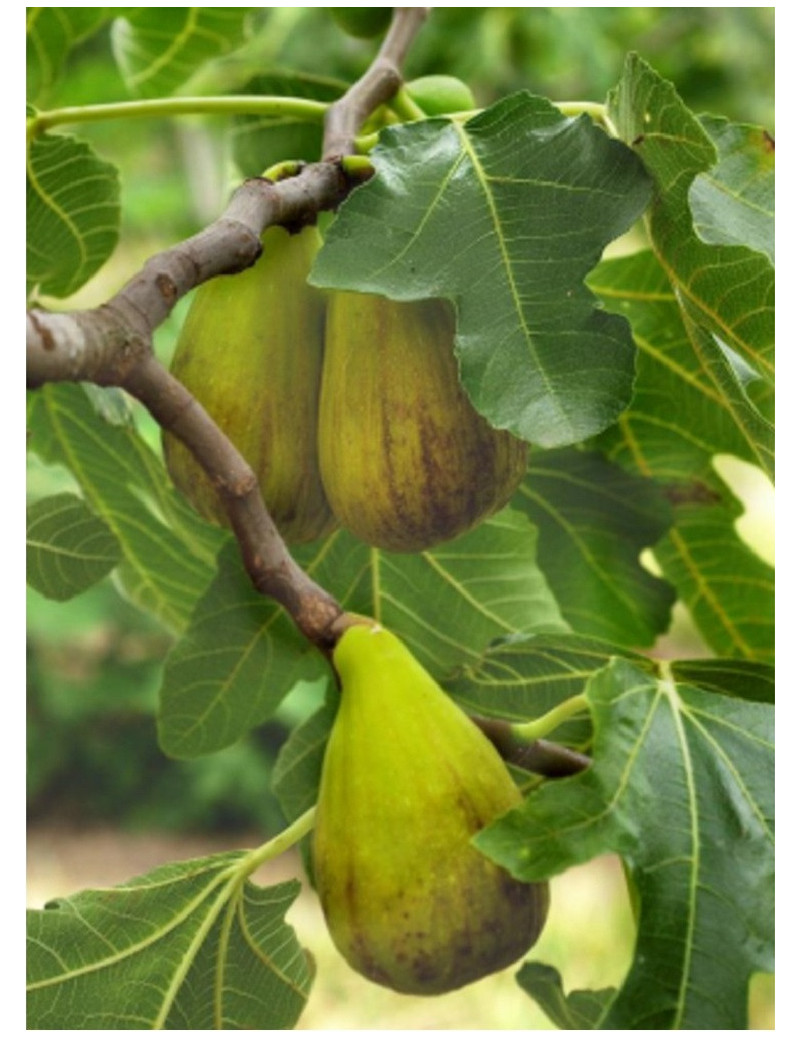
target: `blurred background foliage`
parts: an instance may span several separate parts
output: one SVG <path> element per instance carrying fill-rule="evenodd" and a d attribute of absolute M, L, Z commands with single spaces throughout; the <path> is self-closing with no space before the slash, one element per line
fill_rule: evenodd
<path fill-rule="evenodd" d="M 173 831 L 255 828 L 270 833 L 281 825 L 281 813 L 270 793 L 270 771 L 286 732 L 321 700 L 323 690 L 304 685 L 287 698 L 277 718 L 234 748 L 195 762 L 170 762 L 157 748 L 154 716 L 162 664 L 171 636 L 121 598 L 110 578 L 67 604 L 53 603 L 28 590 L 28 803 L 30 820 L 107 821 L 130 828 L 167 828 Z M 774 128 L 774 8 L 436 8 L 417 40 L 408 64 L 408 78 L 435 72 L 452 73 L 469 83 L 482 106 L 521 88 L 558 100 L 602 100 L 618 80 L 626 53 L 634 49 L 674 84 L 690 108 Z M 150 119 L 83 124 L 76 132 L 121 170 L 123 221 L 120 243 L 112 259 L 66 307 L 92 306 L 105 301 L 151 253 L 193 233 L 217 215 L 227 194 L 242 174 L 234 167 L 226 120 L 193 118 L 170 121 Z M 348 83 L 364 71 L 378 44 L 349 38 L 333 24 L 324 8 L 253 8 L 247 41 L 236 52 L 210 64 L 181 90 L 189 95 L 245 91 L 258 74 L 297 71 Z M 112 58 L 106 27 L 78 46 L 68 61 L 66 77 L 36 104 L 47 108 L 122 100 L 129 96 Z M 32 499 L 72 488 L 68 474 L 29 460 L 28 494 Z M 168 361 L 188 300 L 183 301 L 157 335 L 157 351 Z M 146 415 L 141 415 L 142 431 L 158 451 L 158 431 Z"/>

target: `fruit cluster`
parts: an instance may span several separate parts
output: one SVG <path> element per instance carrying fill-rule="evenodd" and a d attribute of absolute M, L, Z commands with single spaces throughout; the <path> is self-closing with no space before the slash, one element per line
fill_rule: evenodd
<path fill-rule="evenodd" d="M 420 552 L 468 530 L 507 502 L 526 471 L 527 443 L 491 426 L 474 409 L 460 385 L 453 347 L 455 328 L 451 305 L 435 300 L 401 304 L 375 295 L 339 292 L 326 294 L 308 284 L 307 277 L 322 238 L 314 226 L 293 234 L 275 226 L 264 232 L 262 256 L 249 270 L 207 282 L 196 293 L 177 343 L 171 369 L 231 439 L 258 477 L 264 501 L 288 543 L 312 542 L 340 525 L 371 546 L 398 552 Z M 173 435 L 164 434 L 165 459 L 174 483 L 205 518 L 224 525 L 226 518 L 214 487 L 192 455 Z"/>
<path fill-rule="evenodd" d="M 526 470 L 527 444 L 490 426 L 474 409 L 460 385 L 453 349 L 455 330 L 452 309 L 440 300 L 401 304 L 374 295 L 338 292 L 325 295 L 306 281 L 321 239 L 315 227 L 294 235 L 274 226 L 265 232 L 261 258 L 246 272 L 213 280 L 198 289 L 177 344 L 172 369 L 229 436 L 256 473 L 267 506 L 288 542 L 313 541 L 340 524 L 371 545 L 399 552 L 420 551 L 467 530 L 507 501 Z M 332 654 L 342 696 L 324 760 L 313 845 L 315 880 L 331 936 L 346 960 L 367 978 L 405 993 L 434 994 L 451 990 L 504 967 L 525 953 L 540 933 L 547 912 L 548 886 L 517 881 L 473 847 L 471 837 L 522 798 L 491 742 L 444 693 L 396 637 L 372 621 L 349 616 Z M 174 481 L 206 518 L 226 522 L 218 497 L 204 471 L 179 441 L 165 434 L 165 456 Z"/>

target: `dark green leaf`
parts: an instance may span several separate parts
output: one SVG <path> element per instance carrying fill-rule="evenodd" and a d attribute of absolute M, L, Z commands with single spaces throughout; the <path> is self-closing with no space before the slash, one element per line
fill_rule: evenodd
<path fill-rule="evenodd" d="M 171 94 L 208 60 L 225 53 L 241 42 L 243 35 L 243 21 L 252 8 L 216 7 L 198 8 L 134 7 L 127 17 L 115 20 L 112 31 L 112 41 L 115 57 L 130 91 L 145 98 Z"/>
<path fill-rule="evenodd" d="M 539 532 L 538 560 L 558 601 L 562 614 L 576 632 L 610 640 L 621 645 L 647 647 L 668 627 L 674 593 L 669 585 L 648 573 L 638 562 L 642 549 L 654 545 L 670 526 L 670 509 L 657 484 L 626 473 L 596 453 L 562 449 L 549 452 L 532 452 L 526 477 L 511 502 L 534 520 Z"/>
<path fill-rule="evenodd" d="M 743 660 L 714 658 L 715 659 L 677 660 L 672 663 L 672 671 L 678 681 L 729 696 L 769 704 L 775 704 L 775 680 L 774 667 L 767 665 Z"/>
<path fill-rule="evenodd" d="M 657 678 L 630 662 L 617 660 L 593 677 L 586 688 L 594 725 L 593 766 L 575 777 L 542 785 L 519 807 L 488 828 L 475 840 L 481 848 L 518 877 L 529 880 L 545 878 L 609 850 L 626 858 L 639 903 L 637 944 L 632 969 L 602 1020 L 601 1028 L 746 1029 L 748 982 L 753 970 L 773 970 L 774 877 L 774 711 L 769 705 L 728 698 L 677 681 L 664 663 Z"/>
<path fill-rule="evenodd" d="M 574 991 L 566 995 L 560 974 L 553 968 L 540 963 L 531 962 L 523 965 L 515 977 L 523 989 L 531 995 L 559 1029 L 594 1029 L 613 1000 L 616 992 L 611 988 L 598 991 Z"/>
<path fill-rule="evenodd" d="M 63 464 L 71 471 L 92 509 L 101 517 L 118 541 L 124 559 L 118 573 L 129 596 L 173 630 L 183 629 L 195 602 L 213 575 L 214 548 L 222 535 L 198 519 L 173 491 L 161 462 L 138 434 L 129 415 L 119 416 L 114 426 L 100 416 L 81 385 L 51 384 L 31 393 L 28 425 L 30 433 L 29 446 L 46 462 Z M 112 391 L 96 391 L 104 402 L 124 402 L 123 396 Z"/>
<path fill-rule="evenodd" d="M 108 526 L 75 495 L 65 493 L 40 500 L 27 510 L 27 582 L 48 598 L 61 601 L 68 600 L 100 580 L 119 562 L 121 555 L 118 541 Z"/>
<path fill-rule="evenodd" d="M 719 160 L 713 168 L 699 175 L 691 185 L 689 199 L 697 234 L 705 242 L 716 245 L 744 245 L 755 251 L 761 251 L 774 263 L 775 214 L 774 209 L 775 146 L 770 134 L 758 127 L 731 123 L 721 117 L 700 117 L 703 128 L 716 146 Z"/>
<path fill-rule="evenodd" d="M 69 296 L 84 284 L 110 256 L 117 242 L 120 218 L 118 173 L 116 167 L 98 158 L 88 144 L 68 135 L 45 133 L 29 142 L 26 171 L 27 277 L 28 287 L 36 287 L 39 292 L 59 297 Z"/>
<path fill-rule="evenodd" d="M 299 893 L 299 882 L 290 881 L 264 890 L 247 881 L 246 853 L 226 853 L 208 858 L 167 865 L 115 888 L 82 892 L 28 913 L 28 1028 L 38 1029 L 291 1029 L 305 1005 L 313 974 L 292 930 L 284 921 L 285 912 Z"/>
<path fill-rule="evenodd" d="M 633 374 L 633 352 L 627 324 L 599 309 L 583 282 L 607 243 L 624 232 L 647 205 L 650 183 L 635 155 L 585 118 L 566 118 L 546 100 L 519 93 L 505 99 L 461 126 L 440 118 L 384 131 L 372 157 L 377 175 L 350 196 L 329 231 L 313 272 L 315 284 L 382 294 L 401 301 L 440 296 L 452 300 L 457 310 L 456 348 L 462 381 L 476 408 L 494 424 L 546 448 L 570 444 L 609 427 L 629 401 Z"/>

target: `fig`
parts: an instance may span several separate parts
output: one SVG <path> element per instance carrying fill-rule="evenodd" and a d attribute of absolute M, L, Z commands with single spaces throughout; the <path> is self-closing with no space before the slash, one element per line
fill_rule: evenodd
<path fill-rule="evenodd" d="M 257 476 L 266 505 L 283 536 L 290 543 L 303 543 L 320 537 L 336 526 L 321 483 L 317 459 L 317 418 L 324 343 L 325 295 L 305 281 L 322 239 L 314 226 L 292 235 L 278 226 L 268 228 L 262 237 L 263 253 L 252 267 L 234 275 L 221 275 L 198 288 L 178 338 L 171 366 L 172 373 L 183 382 L 240 451 Z M 224 526 L 227 519 L 211 481 L 183 444 L 168 432 L 163 438 L 166 465 L 174 483 L 205 518 Z"/>
<path fill-rule="evenodd" d="M 464 111 L 471 111 L 477 107 L 475 99 L 469 86 L 456 77 L 442 74 L 432 74 L 406 82 L 406 89 L 417 105 L 429 116 L 433 116 Z"/>
<path fill-rule="evenodd" d="M 507 503 L 525 473 L 529 446 L 506 431 L 495 430 L 474 408 L 460 384 L 454 351 L 455 321 L 451 306 L 443 300 L 396 302 L 371 294 L 337 292 L 329 299 L 319 417 L 319 462 L 326 496 L 339 523 L 371 546 L 399 552 L 419 552 L 462 533 Z"/>
<path fill-rule="evenodd" d="M 364 39 L 372 38 L 383 32 L 389 25 L 393 12 L 393 8 L 357 7 L 359 8 L 328 8 L 329 12 L 336 23 L 344 31 L 355 38 Z"/>
<path fill-rule="evenodd" d="M 548 884 L 519 882 L 471 845 L 472 836 L 522 799 L 495 747 L 446 694 L 395 635 L 375 623 L 354 623 L 344 631 L 332 654 L 341 687 L 341 699 L 324 757 L 312 851 L 315 883 L 332 940 L 349 965 L 370 980 L 405 994 L 434 995 L 456 989 L 510 965 L 528 951 L 543 929 L 549 903 Z"/>

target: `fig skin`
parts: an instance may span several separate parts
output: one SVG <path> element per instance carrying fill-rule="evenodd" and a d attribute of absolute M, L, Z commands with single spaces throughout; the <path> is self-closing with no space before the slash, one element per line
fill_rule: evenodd
<path fill-rule="evenodd" d="M 293 236 L 281 227 L 269 227 L 262 237 L 263 253 L 251 268 L 231 276 L 220 276 L 202 285 L 195 294 L 176 345 L 170 371 L 188 388 L 243 455 L 256 474 L 265 503 L 284 538 L 290 543 L 304 543 L 323 536 L 336 526 L 324 494 L 317 462 L 317 416 L 324 344 L 325 295 L 307 284 L 306 278 L 322 240 L 316 227 L 308 227 Z M 184 445 L 167 432 L 162 438 L 167 468 L 176 486 L 205 518 L 224 527 L 228 521 L 212 483 Z"/>
<path fill-rule="evenodd" d="M 474 408 L 460 384 L 454 352 L 455 319 L 451 306 L 442 300 L 399 302 L 368 294 L 337 292 L 329 298 L 319 419 L 319 461 L 326 496 L 340 524 L 370 546 L 397 552 L 420 552 L 463 533 L 506 504 L 525 474 L 529 445 L 505 431 L 494 429 Z"/>
<path fill-rule="evenodd" d="M 442 115 L 464 111 L 471 111 L 477 107 L 473 93 L 468 85 L 456 77 L 442 74 L 432 74 L 408 81 L 405 85 L 407 91 L 418 106 L 429 116 Z"/>
<path fill-rule="evenodd" d="M 519 882 L 479 852 L 469 841 L 476 832 L 522 800 L 496 749 L 426 672 L 397 637 L 379 625 L 358 623 L 345 630 L 332 655 L 341 683 L 341 702 L 325 754 L 312 849 L 315 883 L 333 942 L 352 968 L 373 981 L 402 993 L 432 996 L 456 989 L 510 965 L 528 951 L 543 929 L 549 901 L 547 884 Z"/>

